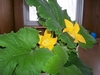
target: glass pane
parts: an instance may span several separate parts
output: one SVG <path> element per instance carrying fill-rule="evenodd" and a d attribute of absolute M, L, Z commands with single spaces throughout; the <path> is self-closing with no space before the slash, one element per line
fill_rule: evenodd
<path fill-rule="evenodd" d="M 62 9 L 67 9 L 68 13 L 68 15 L 72 18 L 70 19 L 74 21 L 75 19 L 76 21 L 76 10 L 77 0 L 57 0 Z M 29 7 L 29 20 L 32 21 L 38 21 L 36 13 L 37 13 L 36 10 L 37 9 L 33 6 L 31 7 Z"/>
<path fill-rule="evenodd" d="M 38 21 L 36 13 L 37 13 L 36 9 L 33 5 L 32 7 L 29 7 L 29 20 L 32 21 Z"/>

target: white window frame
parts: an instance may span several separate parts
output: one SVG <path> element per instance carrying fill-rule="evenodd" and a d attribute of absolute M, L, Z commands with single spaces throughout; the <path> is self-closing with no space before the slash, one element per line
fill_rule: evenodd
<path fill-rule="evenodd" d="M 38 21 L 30 21 L 29 18 L 29 7 L 26 3 L 25 0 L 24 1 L 24 5 L 23 3 L 24 11 L 23 9 L 24 13 L 24 25 L 27 26 L 25 25 L 32 26 L 39 26 L 40 25 Z M 76 13 L 76 21 L 81 25 L 82 25 L 83 15 L 83 10 L 84 4 L 84 0 L 77 0 Z"/>

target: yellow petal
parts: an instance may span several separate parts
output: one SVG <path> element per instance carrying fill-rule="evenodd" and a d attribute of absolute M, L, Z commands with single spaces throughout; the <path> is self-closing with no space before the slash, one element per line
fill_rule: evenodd
<path fill-rule="evenodd" d="M 72 22 L 68 21 L 70 20 L 64 19 L 65 24 L 67 28 L 73 28 L 73 26 Z"/>
<path fill-rule="evenodd" d="M 57 40 L 57 36 L 56 38 L 50 38 L 49 41 L 49 45 L 53 45 L 56 44 Z"/>
<path fill-rule="evenodd" d="M 41 45 L 38 47 L 42 48 L 45 46 Z"/>
<path fill-rule="evenodd" d="M 74 42 L 77 43 L 77 41 L 79 41 L 86 44 L 86 42 L 83 36 L 79 34 L 77 34 Z"/>
<path fill-rule="evenodd" d="M 63 32 L 68 32 L 68 28 L 64 28 Z"/>
<path fill-rule="evenodd" d="M 73 38 L 75 38 L 76 35 L 72 32 L 68 32 L 69 35 Z"/>
<path fill-rule="evenodd" d="M 65 19 L 64 20 L 66 27 L 63 31 L 64 32 L 71 31 L 73 28 L 73 22 L 72 24 L 69 20 Z"/>
<path fill-rule="evenodd" d="M 72 31 L 74 34 L 78 34 L 78 33 L 80 29 L 80 28 L 77 22 L 76 22 L 74 26 Z"/>
<path fill-rule="evenodd" d="M 57 41 L 57 37 L 55 38 L 51 38 L 47 39 L 47 45 L 46 43 L 45 48 L 49 48 L 51 51 L 54 45 L 55 45 Z"/>
<path fill-rule="evenodd" d="M 49 51 L 50 49 L 51 51 L 54 46 L 53 45 L 49 45 L 48 47 Z"/>
<path fill-rule="evenodd" d="M 76 39 L 75 38 L 74 43 L 78 43 L 78 40 Z"/>
<path fill-rule="evenodd" d="M 51 32 L 46 29 L 44 33 L 44 39 L 43 37 L 44 40 L 51 37 Z"/>
<path fill-rule="evenodd" d="M 45 30 L 44 35 L 45 36 L 39 35 L 40 40 L 39 43 L 39 47 L 42 48 L 47 48 L 51 50 L 52 50 L 53 46 L 55 45 L 57 41 L 57 36 L 56 38 L 52 38 L 51 36 L 51 32 L 50 32 L 47 30 Z"/>

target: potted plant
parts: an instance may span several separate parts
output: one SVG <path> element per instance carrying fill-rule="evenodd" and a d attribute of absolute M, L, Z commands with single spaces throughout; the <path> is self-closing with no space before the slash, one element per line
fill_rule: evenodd
<path fill-rule="evenodd" d="M 94 44 L 96 42 L 95 40 L 82 25 L 80 25 L 75 21 L 71 21 L 71 20 L 66 11 L 67 10 L 62 10 L 56 0 L 47 0 L 49 1 L 43 0 L 26 0 L 27 4 L 31 6 L 35 6 L 37 10 L 37 13 L 39 21 L 40 24 L 46 27 L 46 30 L 45 30 L 43 35 L 39 34 L 39 31 L 34 28 L 30 28 L 26 27 L 22 28 L 17 32 L 15 33 L 12 31 L 11 33 L 0 35 L 0 75 L 41 75 L 41 73 L 46 73 L 49 75 L 90 75 L 92 74 L 92 70 L 79 59 L 77 52 L 77 47 L 79 46 L 85 49 L 87 48 L 91 48 Z"/>

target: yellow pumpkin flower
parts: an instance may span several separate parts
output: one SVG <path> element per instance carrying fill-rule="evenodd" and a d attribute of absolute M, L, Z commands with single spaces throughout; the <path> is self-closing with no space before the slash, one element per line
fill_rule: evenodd
<path fill-rule="evenodd" d="M 81 34 L 78 33 L 80 29 L 80 28 L 77 22 L 73 25 L 74 24 L 69 21 L 70 20 L 64 19 L 66 27 L 67 28 L 64 28 L 63 32 L 68 32 L 68 33 L 71 37 L 75 39 L 74 42 L 77 43 L 80 41 L 81 42 L 86 44 L 86 42 L 84 38 Z"/>
<path fill-rule="evenodd" d="M 49 50 L 53 50 L 52 49 L 56 43 L 57 41 L 57 36 L 56 38 L 52 38 L 51 36 L 51 32 L 46 29 L 44 33 L 44 37 L 43 35 L 39 35 L 40 41 L 38 43 L 41 49 L 42 48 L 48 48 Z"/>

